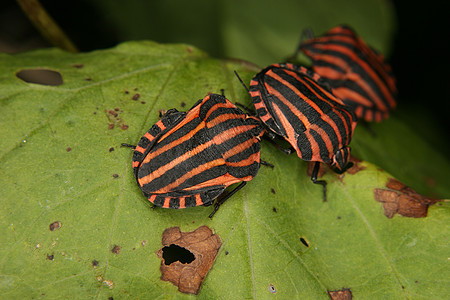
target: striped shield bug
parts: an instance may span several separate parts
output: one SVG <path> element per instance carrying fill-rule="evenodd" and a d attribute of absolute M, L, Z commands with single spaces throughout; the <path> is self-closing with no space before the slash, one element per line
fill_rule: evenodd
<path fill-rule="evenodd" d="M 256 176 L 260 165 L 260 138 L 265 133 L 265 128 L 259 119 L 244 113 L 222 95 L 211 94 L 199 101 L 187 112 L 180 112 L 175 109 L 169 110 L 140 140 L 134 151 L 132 163 L 135 178 L 144 195 L 155 205 L 160 207 L 178 209 L 203 205 L 207 206 L 212 204 L 217 197 L 222 194 L 227 187 L 236 183 L 241 183 L 227 194 L 216 201 L 214 211 L 210 214 L 210 218 L 222 203 Z"/>
<path fill-rule="evenodd" d="M 378 122 L 388 117 L 390 111 L 396 107 L 396 98 L 397 94 L 396 81 L 393 75 L 391 68 L 382 55 L 371 48 L 348 26 L 341 25 L 331 29 L 323 36 L 310 38 L 300 43 L 298 51 L 301 51 L 312 60 L 312 69 L 329 83 L 332 89 L 333 94 L 355 110 L 357 117 L 369 122 L 374 121 Z"/>
<path fill-rule="evenodd" d="M 287 63 L 288 64 L 274 64 L 264 69 L 253 77 L 250 83 L 249 92 L 258 116 L 272 132 L 288 141 L 299 157 L 304 160 L 316 162 L 311 178 L 313 182 L 323 185 L 324 195 L 326 201 L 326 182 L 317 180 L 320 162 L 326 163 L 336 170 L 341 172 L 346 169 L 350 156 L 349 144 L 356 125 L 356 117 L 343 102 L 334 96 L 324 83 L 320 76 L 303 67 Z"/>

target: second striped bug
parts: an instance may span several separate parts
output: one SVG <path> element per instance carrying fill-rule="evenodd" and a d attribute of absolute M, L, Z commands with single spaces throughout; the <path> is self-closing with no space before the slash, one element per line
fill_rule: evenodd
<path fill-rule="evenodd" d="M 288 63 L 286 64 L 273 64 L 264 69 L 254 76 L 250 83 L 249 92 L 258 116 L 272 132 L 288 141 L 292 147 L 292 150 L 284 150 L 288 152 L 295 151 L 301 159 L 316 162 L 311 178 L 312 182 L 323 185 L 324 201 L 326 201 L 326 182 L 322 180 L 316 180 L 321 162 L 326 163 L 339 172 L 344 171 L 348 166 L 350 155 L 349 145 L 357 122 L 354 113 L 339 99 L 334 96 L 323 81 L 320 76 L 305 68 Z"/>

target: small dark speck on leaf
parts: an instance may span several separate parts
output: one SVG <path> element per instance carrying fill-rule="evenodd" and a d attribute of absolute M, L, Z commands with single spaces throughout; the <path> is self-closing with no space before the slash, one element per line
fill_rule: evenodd
<path fill-rule="evenodd" d="M 137 93 L 132 96 L 132 100 L 138 100 L 140 98 L 140 94 L 138 93 Z"/>
<path fill-rule="evenodd" d="M 99 264 L 100 263 L 96 260 L 92 260 L 92 262 L 91 262 L 93 267 L 97 267 Z"/>
<path fill-rule="evenodd" d="M 304 246 L 309 247 L 309 244 L 305 238 L 301 237 L 300 236 L 300 241 Z"/>
<path fill-rule="evenodd" d="M 277 211 L 278 211 L 276 207 L 273 207 L 272 211 L 273 209 L 273 212 L 277 213 Z"/>
<path fill-rule="evenodd" d="M 73 149 L 71 147 L 67 147 L 66 150 L 68 152 L 69 152 Z"/>
<path fill-rule="evenodd" d="M 74 64 L 72 65 L 74 68 L 78 68 L 79 69 L 84 67 L 84 65 L 82 64 Z"/>
<path fill-rule="evenodd" d="M 90 78 L 85 78 L 86 81 L 92 81 L 92 79 Z"/>
<path fill-rule="evenodd" d="M 145 101 L 141 101 L 141 104 L 146 104 L 146 102 Z"/>
<path fill-rule="evenodd" d="M 127 90 L 124 91 L 125 94 L 129 94 L 129 91 Z"/>
<path fill-rule="evenodd" d="M 271 188 L 271 192 L 272 194 L 276 194 L 276 190 L 275 192 L 274 188 Z"/>
<path fill-rule="evenodd" d="M 337 219 L 340 220 L 341 218 L 341 216 L 337 216 Z"/>
<path fill-rule="evenodd" d="M 61 223 L 58 221 L 54 221 L 56 222 L 51 223 L 49 226 L 50 231 L 53 231 L 58 229 L 61 228 Z"/>
<path fill-rule="evenodd" d="M 108 300 L 113 300 L 114 298 L 113 297 L 109 297 Z"/>
<path fill-rule="evenodd" d="M 111 249 L 111 252 L 115 254 L 119 254 L 121 249 L 120 246 L 116 245 Z"/>
<path fill-rule="evenodd" d="M 118 113 L 117 112 L 113 110 L 109 110 L 109 114 L 115 117 L 119 116 L 118 115 Z"/>
<path fill-rule="evenodd" d="M 180 104 L 183 109 L 186 105 L 186 103 L 185 102 L 181 102 L 181 104 Z"/>
<path fill-rule="evenodd" d="M 230 253 L 227 251 L 225 251 L 225 255 L 228 255 Z"/>
<path fill-rule="evenodd" d="M 115 110 L 116 112 L 120 110 L 119 108 L 114 108 L 114 112 Z"/>
<path fill-rule="evenodd" d="M 113 123 L 109 123 L 108 126 L 109 129 L 114 129 L 114 124 Z"/>
<path fill-rule="evenodd" d="M 54 255 L 53 254 L 51 255 L 47 254 L 47 259 L 51 261 L 55 260 L 54 259 Z"/>
<path fill-rule="evenodd" d="M 109 148 L 109 152 L 113 152 L 115 150 L 114 147 L 110 147 L 112 148 Z"/>
<path fill-rule="evenodd" d="M 118 178 L 120 176 L 117 174 L 113 174 L 113 178 Z"/>
<path fill-rule="evenodd" d="M 132 90 L 137 91 L 139 89 L 136 87 Z"/>
<path fill-rule="evenodd" d="M 121 128 L 122 130 L 126 130 L 130 127 L 128 125 L 124 124 L 122 124 Z"/>

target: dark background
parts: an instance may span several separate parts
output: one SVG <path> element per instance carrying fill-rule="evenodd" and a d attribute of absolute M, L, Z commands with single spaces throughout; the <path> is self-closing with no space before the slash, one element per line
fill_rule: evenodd
<path fill-rule="evenodd" d="M 441 150 L 444 155 L 450 157 L 448 149 L 450 137 L 449 125 L 450 103 L 450 47 L 448 43 L 450 23 L 447 13 L 440 1 L 415 2 L 403 0 L 393 0 L 397 21 L 397 29 L 389 59 L 398 81 L 399 97 L 398 115 L 430 143 Z M 90 6 L 89 1 L 72 1 L 42 0 L 41 2 L 51 15 L 64 30 L 81 51 L 87 51 L 111 47 L 128 38 L 122 36 L 116 24 L 112 24 L 96 7 Z M 0 52 L 14 53 L 52 46 L 43 40 L 15 1 L 8 0 L 0 4 Z M 185 42 L 198 46 L 216 57 L 223 57 L 223 53 L 219 36 L 214 30 L 215 26 L 211 24 L 209 31 L 206 31 L 208 42 L 217 46 L 208 50 L 201 47 L 203 41 L 187 38 L 182 35 L 167 37 L 152 30 L 152 36 L 147 38 L 161 42 Z M 191 0 L 193 6 L 198 5 L 198 12 L 205 8 L 205 1 L 201 4 Z M 212 24 L 217 19 L 213 16 L 200 16 Z M 212 7 L 216 5 L 214 1 L 209 1 L 207 5 Z M 193 24 L 192 32 L 197 30 Z M 204 27 L 199 30 L 206 32 Z"/>

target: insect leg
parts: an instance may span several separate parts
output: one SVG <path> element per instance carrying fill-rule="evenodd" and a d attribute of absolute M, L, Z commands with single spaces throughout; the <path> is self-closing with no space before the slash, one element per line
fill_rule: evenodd
<path fill-rule="evenodd" d="M 127 147 L 135 149 L 137 147 L 135 145 L 131 145 L 126 143 L 122 143 L 121 146 L 122 147 Z"/>
<path fill-rule="evenodd" d="M 323 186 L 323 202 L 326 202 L 327 200 L 326 195 L 327 187 L 326 189 L 327 183 L 325 180 L 317 180 L 317 177 L 320 166 L 320 162 L 315 162 L 314 168 L 312 172 L 311 179 L 314 184 L 319 184 Z"/>
<path fill-rule="evenodd" d="M 243 181 L 235 188 L 224 196 L 224 197 L 217 199 L 214 205 L 214 209 L 212 213 L 209 216 L 209 218 L 212 218 L 222 204 L 233 195 L 243 187 L 245 186 L 247 182 L 245 181 Z"/>

